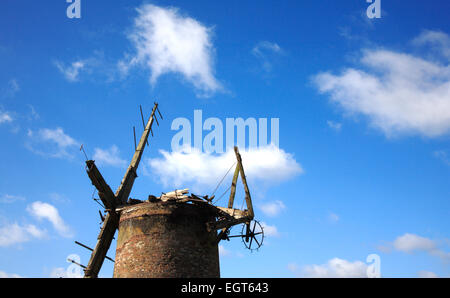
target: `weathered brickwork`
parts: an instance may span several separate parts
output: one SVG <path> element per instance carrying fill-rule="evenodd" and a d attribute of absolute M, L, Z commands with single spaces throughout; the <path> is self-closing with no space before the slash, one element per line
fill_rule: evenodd
<path fill-rule="evenodd" d="M 122 211 L 120 218 L 114 273 L 114 277 L 119 278 L 211 278 L 220 277 L 218 246 L 216 242 L 216 232 L 206 232 L 206 222 L 214 220 L 214 216 L 209 209 L 197 205 L 184 203 L 158 202 L 156 203 L 144 203 L 132 206 Z"/>

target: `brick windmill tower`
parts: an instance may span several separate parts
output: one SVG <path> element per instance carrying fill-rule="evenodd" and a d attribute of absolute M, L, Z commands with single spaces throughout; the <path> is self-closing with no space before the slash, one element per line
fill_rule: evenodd
<path fill-rule="evenodd" d="M 146 125 L 141 109 L 142 121 L 144 125 L 144 131 L 138 145 L 135 139 L 135 153 L 118 189 L 114 193 L 104 179 L 93 160 L 86 160 L 86 171 L 92 183 L 98 191 L 98 195 L 105 208 L 105 216 L 101 215 L 103 222 L 94 250 L 76 241 L 76 243 L 92 251 L 88 266 L 83 266 L 86 278 L 97 278 L 105 258 L 114 262 L 114 278 L 220 278 L 218 243 L 222 240 L 229 240 L 234 237 L 241 238 L 247 248 L 251 250 L 258 249 L 263 243 L 264 235 L 262 226 L 254 219 L 252 202 L 240 153 L 235 146 L 236 164 L 232 184 L 224 194 L 230 191 L 228 207 L 219 207 L 214 204 L 214 196 L 197 196 L 189 193 L 188 189 L 171 191 L 158 197 L 150 195 L 147 200 L 137 200 L 129 198 L 134 182 L 137 177 L 137 170 L 150 134 L 155 120 L 158 125 L 157 114 L 163 119 L 156 102 Z M 237 183 L 240 175 L 244 188 L 246 209 L 233 209 Z M 115 261 L 106 256 L 117 229 L 118 233 Z M 231 227 L 242 224 L 241 234 L 229 236 Z M 225 176 L 232 170 L 233 165 Z"/>

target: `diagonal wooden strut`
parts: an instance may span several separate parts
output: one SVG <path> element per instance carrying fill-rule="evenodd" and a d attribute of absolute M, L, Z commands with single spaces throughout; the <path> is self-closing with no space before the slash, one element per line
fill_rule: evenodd
<path fill-rule="evenodd" d="M 93 251 L 85 272 L 85 278 L 97 278 L 99 272 L 101 268 L 112 241 L 114 237 L 115 232 L 118 227 L 119 221 L 118 215 L 114 212 L 108 212 L 102 226 L 100 234 L 99 234 L 96 246 Z"/>
<path fill-rule="evenodd" d="M 247 223 L 247 231 L 249 228 L 249 222 L 254 218 L 254 214 L 251 196 L 247 182 L 241 156 L 238 147 L 234 147 L 237 163 L 235 171 L 232 182 L 229 200 L 228 205 L 228 212 L 232 213 L 233 219 L 224 221 L 218 222 L 211 226 L 211 228 L 222 229 L 218 236 L 219 242 L 224 235 L 228 230 L 231 226 L 243 223 Z M 247 208 L 245 215 L 240 214 L 239 218 L 234 216 L 238 210 L 233 208 L 236 191 L 237 181 L 240 175 L 244 187 L 246 204 Z M 246 237 L 246 241 L 248 242 L 248 237 Z"/>
<path fill-rule="evenodd" d="M 137 176 L 136 172 L 143 154 L 149 136 L 155 117 L 155 113 L 158 108 L 158 104 L 155 103 L 150 117 L 144 130 L 137 148 L 135 152 L 132 160 L 118 189 L 115 194 L 118 199 L 120 203 L 125 204 L 127 200 L 133 186 L 135 179 Z"/>
<path fill-rule="evenodd" d="M 248 210 L 249 218 L 250 219 L 246 224 L 247 227 L 246 232 L 246 237 L 245 241 L 247 242 L 249 241 L 250 227 L 250 222 L 254 217 L 254 213 L 253 209 L 252 202 L 248 186 L 245 174 L 244 169 L 242 165 L 242 160 L 241 156 L 237 147 L 234 147 L 235 151 L 236 157 L 240 166 L 239 169 L 241 177 L 242 182 L 244 186 L 245 196 L 245 198 Z"/>
<path fill-rule="evenodd" d="M 243 165 L 242 164 L 242 159 L 238 149 L 238 147 L 234 147 L 235 152 L 237 160 L 238 160 L 239 170 L 242 182 L 244 186 L 246 205 L 247 203 L 248 212 L 250 218 L 251 216 L 251 221 L 254 217 L 254 214 L 251 196 L 250 193 L 245 174 Z"/>
<path fill-rule="evenodd" d="M 228 208 L 233 208 L 236 191 L 237 182 L 240 171 L 240 165 L 238 162 L 235 169 L 235 171 L 232 182 L 230 194 L 228 206 Z"/>
<path fill-rule="evenodd" d="M 88 175 L 94 185 L 97 189 L 100 197 L 105 205 L 109 210 L 106 216 L 98 238 L 96 246 L 91 255 L 90 260 L 85 271 L 85 278 L 97 278 L 100 270 L 119 224 L 119 216 L 115 211 L 117 206 L 126 204 L 137 175 L 136 173 L 144 151 L 155 117 L 155 113 L 158 109 L 158 104 L 155 103 L 153 110 L 142 135 L 139 144 L 136 149 L 132 160 L 122 180 L 120 185 L 115 194 L 113 194 L 110 188 L 103 178 L 96 166 L 94 161 L 86 161 Z"/>
<path fill-rule="evenodd" d="M 109 185 L 106 182 L 100 172 L 96 166 L 94 161 L 88 160 L 86 163 L 87 169 L 87 173 L 92 183 L 98 191 L 99 196 L 105 208 L 110 210 L 114 210 L 117 204 L 117 200 Z"/>

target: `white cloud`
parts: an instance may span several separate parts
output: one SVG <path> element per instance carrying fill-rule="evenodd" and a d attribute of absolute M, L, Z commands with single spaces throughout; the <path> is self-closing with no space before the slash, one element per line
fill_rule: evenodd
<path fill-rule="evenodd" d="M 13 203 L 19 201 L 24 201 L 25 199 L 24 197 L 20 196 L 5 194 L 0 197 L 0 202 L 3 203 L 8 203 L 6 204 Z"/>
<path fill-rule="evenodd" d="M 299 266 L 295 263 L 290 263 L 287 265 L 287 269 L 292 272 L 294 273 L 298 273 L 299 269 L 300 270 Z"/>
<path fill-rule="evenodd" d="M 11 274 L 1 271 L 0 272 L 0 278 L 23 278 L 20 275 L 16 274 Z"/>
<path fill-rule="evenodd" d="M 274 217 L 280 214 L 286 207 L 282 201 L 277 200 L 277 201 L 260 204 L 259 207 L 263 213 L 267 215 L 267 216 Z"/>
<path fill-rule="evenodd" d="M 330 121 L 327 121 L 327 125 L 332 129 L 338 132 L 340 132 L 342 128 L 342 123 L 332 121 L 328 120 Z"/>
<path fill-rule="evenodd" d="M 39 239 L 43 239 L 46 235 L 46 231 L 40 229 L 33 225 L 25 225 L 23 226 L 16 223 L 11 224 L 7 223 L 0 228 L 0 247 L 5 247 L 30 241 L 34 238 Z"/>
<path fill-rule="evenodd" d="M 179 73 L 199 91 L 204 97 L 222 89 L 221 85 L 216 79 L 213 72 L 213 58 L 214 50 L 212 42 L 212 29 L 206 27 L 195 19 L 183 15 L 175 8 L 164 8 L 149 4 L 145 4 L 137 9 L 138 15 L 134 21 L 134 26 L 129 37 L 137 53 L 128 57 L 129 61 L 121 61 L 118 66 L 124 73 L 128 72 L 129 68 L 135 65 L 143 65 L 149 68 L 151 72 L 150 82 L 153 86 L 160 76 L 167 73 Z"/>
<path fill-rule="evenodd" d="M 69 82 L 75 82 L 79 80 L 79 76 L 80 72 L 81 71 L 86 68 L 86 62 L 82 60 L 77 61 L 71 63 L 71 64 L 67 66 L 63 63 L 59 61 L 55 61 L 54 63 L 55 65 L 58 69 L 64 76 Z"/>
<path fill-rule="evenodd" d="M 114 144 L 110 149 L 106 149 L 106 150 L 98 148 L 95 148 L 94 153 L 93 159 L 100 165 L 107 165 L 122 168 L 126 167 L 127 163 L 127 161 L 120 158 L 119 153 L 120 153 L 118 147 Z"/>
<path fill-rule="evenodd" d="M 59 214 L 58 210 L 52 205 L 38 201 L 33 203 L 27 207 L 27 211 L 32 215 L 39 219 L 46 219 L 52 224 L 54 228 L 61 236 L 69 238 L 73 236 L 73 234 L 71 230 L 63 220 Z"/>
<path fill-rule="evenodd" d="M 53 268 L 50 273 L 49 276 L 49 278 L 67 278 L 67 273 L 65 268 L 59 267 L 57 268 Z"/>
<path fill-rule="evenodd" d="M 415 234 L 405 233 L 405 234 L 396 238 L 392 244 L 392 248 L 398 251 L 406 253 L 425 252 L 432 256 L 440 258 L 442 261 L 449 262 L 450 260 L 450 253 L 446 252 L 439 248 L 437 242 L 428 238 L 422 237 Z M 389 247 L 384 249 L 389 250 Z"/>
<path fill-rule="evenodd" d="M 49 277 L 52 278 L 83 278 L 83 272 L 82 268 L 68 260 L 72 260 L 80 264 L 81 263 L 81 259 L 79 255 L 75 254 L 72 254 L 68 256 L 66 260 L 68 264 L 69 264 L 67 268 L 59 267 L 53 268 L 50 272 Z"/>
<path fill-rule="evenodd" d="M 332 212 L 330 212 L 328 217 L 329 221 L 333 223 L 337 223 L 340 219 L 339 215 L 336 214 Z"/>
<path fill-rule="evenodd" d="M 274 43 L 267 41 L 260 41 L 252 50 L 252 54 L 260 60 L 262 64 L 262 67 L 265 72 L 271 72 L 273 67 L 273 63 L 274 55 L 278 55 L 283 53 L 283 51 L 280 46 L 276 43 Z"/>
<path fill-rule="evenodd" d="M 441 54 L 445 57 L 450 58 L 450 37 L 446 33 L 439 31 L 425 30 L 417 37 L 413 40 L 413 44 L 423 46 L 429 45 L 437 52 Z"/>
<path fill-rule="evenodd" d="M 14 97 L 16 93 L 20 91 L 20 86 L 17 80 L 16 79 L 13 79 L 9 80 L 6 87 L 1 89 L 0 92 L 0 97 L 11 98 L 13 98 Z"/>
<path fill-rule="evenodd" d="M 256 56 L 262 56 L 264 55 L 264 51 L 268 51 L 278 53 L 282 51 L 280 46 L 276 43 L 274 43 L 267 41 L 261 41 L 252 49 L 252 53 Z"/>
<path fill-rule="evenodd" d="M 120 69 L 117 69 L 117 62 L 112 60 L 105 56 L 103 51 L 94 50 L 92 54 L 82 59 L 77 59 L 72 62 L 67 63 L 57 60 L 56 59 L 53 63 L 67 81 L 72 83 L 77 82 L 85 78 L 89 78 L 92 82 L 103 82 L 110 83 L 118 79 Z"/>
<path fill-rule="evenodd" d="M 69 271 L 66 269 L 61 267 L 57 267 L 52 269 L 49 275 L 49 278 L 83 278 L 84 276 L 81 270 L 73 270 Z M 73 265 L 76 266 L 78 265 Z"/>
<path fill-rule="evenodd" d="M 64 132 L 62 128 L 58 128 L 53 130 L 51 129 L 40 129 L 38 133 L 40 137 L 43 141 L 50 141 L 55 143 L 59 146 L 57 147 L 65 148 L 70 146 L 77 145 L 77 142 L 72 138 L 66 134 Z"/>
<path fill-rule="evenodd" d="M 219 245 L 219 255 L 222 257 L 228 257 L 232 255 L 231 251 L 227 249 L 222 245 Z"/>
<path fill-rule="evenodd" d="M 35 108 L 31 105 L 29 104 L 28 106 L 30 110 L 30 112 L 28 118 L 31 122 L 31 120 L 36 120 L 40 118 L 40 116 L 37 112 Z"/>
<path fill-rule="evenodd" d="M 11 91 L 14 93 L 18 92 L 20 89 L 20 87 L 16 79 L 11 79 L 8 84 Z"/>
<path fill-rule="evenodd" d="M 428 137 L 436 137 L 450 133 L 450 67 L 448 63 L 429 60 L 404 53 L 380 49 L 365 50 L 360 61 L 362 67 L 367 69 L 348 68 L 338 75 L 327 72 L 321 73 L 314 77 L 314 81 L 320 92 L 329 94 L 333 102 L 338 104 L 346 113 L 362 114 L 368 118 L 371 125 L 384 132 L 387 137 L 403 134 L 416 134 Z M 445 44 L 446 49 L 450 50 L 449 45 Z"/>
<path fill-rule="evenodd" d="M 400 236 L 395 240 L 393 244 L 395 249 L 399 251 L 408 253 L 416 251 L 429 251 L 435 249 L 435 245 L 434 241 L 430 240 L 430 239 L 413 234 L 407 233 L 401 236 Z"/>
<path fill-rule="evenodd" d="M 69 203 L 70 201 L 70 199 L 66 196 L 65 195 L 53 192 L 48 195 L 51 201 L 53 201 L 55 203 Z"/>
<path fill-rule="evenodd" d="M 325 264 L 321 265 L 308 265 L 302 268 L 301 276 L 311 278 L 367 278 L 367 266 L 364 262 L 358 261 L 352 262 L 338 258 L 333 258 Z"/>
<path fill-rule="evenodd" d="M 450 159 L 446 151 L 442 150 L 438 150 L 433 153 L 435 157 L 439 159 L 447 165 L 450 165 Z"/>
<path fill-rule="evenodd" d="M 76 266 L 78 266 L 74 264 L 68 266 L 74 266 L 72 270 L 69 270 L 65 268 L 60 267 L 54 268 L 50 271 L 49 278 L 83 278 L 84 274 L 83 276 L 82 270 L 81 268 L 79 269 L 75 267 Z M 71 255 L 74 256 L 76 255 Z"/>
<path fill-rule="evenodd" d="M 58 128 L 54 129 L 40 129 L 36 132 L 29 130 L 27 134 L 29 138 L 27 145 L 27 148 L 33 152 L 41 155 L 56 158 L 71 158 L 74 156 L 70 149 L 74 149 L 79 146 L 79 143 L 74 139 L 65 133 L 62 128 Z"/>
<path fill-rule="evenodd" d="M 268 225 L 267 223 L 263 222 L 261 222 L 261 226 L 262 226 L 264 232 L 264 236 L 271 237 L 279 237 L 280 235 L 276 226 L 272 225 Z"/>
<path fill-rule="evenodd" d="M 1 111 L 0 109 L 0 124 L 5 123 L 10 123 L 14 120 L 13 119 L 10 113 L 6 111 Z"/>
<path fill-rule="evenodd" d="M 177 152 L 168 152 L 160 149 L 163 158 L 156 158 L 147 160 L 146 164 L 148 168 L 145 172 L 151 172 L 151 175 L 157 177 L 165 187 L 175 188 L 188 187 L 195 190 L 211 191 L 217 184 L 221 180 L 223 176 L 236 161 L 234 150 L 229 150 L 223 154 L 216 154 L 204 153 L 194 148 L 185 147 L 184 150 Z M 292 155 L 273 145 L 251 149 L 241 152 L 244 167 L 247 178 L 252 181 L 257 181 L 264 182 L 264 186 L 288 180 L 303 172 L 302 168 L 296 161 Z"/>
<path fill-rule="evenodd" d="M 417 274 L 418 277 L 421 278 L 437 278 L 439 277 L 436 273 L 428 271 L 419 271 Z"/>

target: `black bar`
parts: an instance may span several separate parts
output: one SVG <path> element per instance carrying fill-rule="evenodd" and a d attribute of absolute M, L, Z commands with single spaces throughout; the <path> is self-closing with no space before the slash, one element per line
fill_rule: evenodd
<path fill-rule="evenodd" d="M 93 251 L 93 249 L 77 241 L 75 241 L 76 244 L 85 248 L 91 251 Z M 115 262 L 113 259 L 107 256 L 105 256 L 105 258 L 113 262 Z"/>
<path fill-rule="evenodd" d="M 144 129 L 145 131 L 145 127 L 146 127 L 144 118 L 143 113 L 142 107 L 140 104 L 140 109 L 141 117 Z M 147 146 L 149 146 L 148 139 L 147 141 Z"/>
<path fill-rule="evenodd" d="M 164 119 L 159 109 L 159 107 L 156 102 L 154 103 L 157 105 L 157 109 L 158 113 L 161 118 L 161 120 L 165 120 Z"/>
<path fill-rule="evenodd" d="M 137 150 L 136 135 L 135 126 L 133 126 L 134 137 L 135 151 Z"/>
<path fill-rule="evenodd" d="M 86 266 L 83 265 L 78 263 L 71 259 L 67 259 L 68 261 L 79 266 L 84 269 L 86 269 Z"/>

